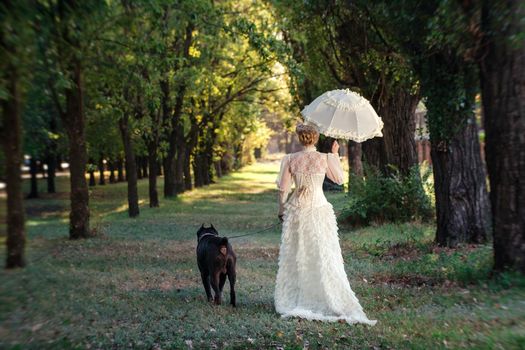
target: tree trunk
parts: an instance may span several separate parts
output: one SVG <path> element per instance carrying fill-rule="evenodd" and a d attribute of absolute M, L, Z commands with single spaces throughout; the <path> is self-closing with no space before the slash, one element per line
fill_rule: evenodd
<path fill-rule="evenodd" d="M 183 182 L 178 173 L 179 178 L 175 178 L 177 171 L 178 165 L 175 164 L 175 159 L 177 146 L 177 142 L 182 142 L 182 140 L 178 141 L 180 137 L 183 126 L 180 119 L 182 114 L 183 104 L 186 92 L 186 82 L 183 82 L 179 85 L 171 118 L 169 118 L 169 109 L 165 107 L 168 106 L 170 88 L 167 81 L 161 81 L 161 87 L 163 94 L 164 103 L 163 108 L 163 120 L 167 121 L 171 119 L 171 131 L 169 135 L 169 148 L 164 163 L 164 197 L 175 197 Z M 182 55 L 185 59 L 189 59 L 189 52 L 192 43 L 194 24 L 190 21 L 185 28 L 185 36 L 182 51 Z M 177 63 L 175 67 L 177 69 L 181 67 Z"/>
<path fill-rule="evenodd" d="M 190 165 L 191 151 L 187 148 L 184 163 L 184 180 L 185 190 L 192 190 L 192 182 Z"/>
<path fill-rule="evenodd" d="M 157 188 L 157 145 L 155 141 L 150 141 L 148 145 L 148 151 L 149 173 L 149 195 L 150 207 L 159 207 L 159 204 Z"/>
<path fill-rule="evenodd" d="M 92 187 L 96 186 L 95 171 L 93 168 L 93 167 L 92 163 L 89 172 L 88 170 L 89 176 L 89 186 Z"/>
<path fill-rule="evenodd" d="M 355 175 L 353 176 L 363 177 L 362 155 L 362 151 L 361 144 L 350 140 L 348 143 L 348 160 L 349 164 L 350 176 Z"/>
<path fill-rule="evenodd" d="M 47 162 L 47 192 L 50 193 L 56 193 L 55 181 L 56 173 L 56 157 L 53 151 L 49 151 L 52 153 L 48 154 L 46 164 Z"/>
<path fill-rule="evenodd" d="M 119 156 L 117 160 L 117 182 L 121 182 L 125 181 L 123 165 L 123 160 L 121 156 Z"/>
<path fill-rule="evenodd" d="M 194 158 L 193 164 L 194 182 L 194 186 L 197 188 L 201 187 L 205 185 L 204 175 L 203 168 L 204 168 L 203 163 L 202 155 L 199 153 L 197 153 Z"/>
<path fill-rule="evenodd" d="M 163 161 L 164 175 L 164 198 L 175 197 L 177 193 L 175 183 L 175 168 L 174 159 L 176 155 L 176 147 L 177 127 L 181 127 L 178 124 L 182 105 L 182 101 L 181 97 L 177 96 L 176 105 L 176 109 L 173 116 L 171 116 L 169 100 L 170 98 L 170 86 L 168 81 L 163 80 L 160 83 L 162 94 L 162 105 L 163 121 L 167 123 L 171 119 L 171 130 L 169 133 L 168 140 L 169 146 L 165 157 Z M 183 92 L 185 90 L 179 90 L 179 94 Z"/>
<path fill-rule="evenodd" d="M 183 132 L 183 128 L 180 128 L 177 137 L 177 155 L 175 161 L 175 171 L 174 175 L 175 181 L 175 189 L 177 193 L 181 193 L 185 191 L 184 178 L 184 168 L 186 153 L 186 145 L 184 136 Z"/>
<path fill-rule="evenodd" d="M 39 197 L 38 188 L 38 181 L 37 177 L 38 173 L 38 166 L 36 158 L 33 156 L 31 156 L 30 161 L 30 192 L 27 197 L 28 198 L 37 198 Z"/>
<path fill-rule="evenodd" d="M 389 167 L 393 166 L 403 176 L 409 174 L 411 167 L 418 164 L 415 138 L 415 111 L 420 98 L 418 94 L 411 94 L 409 90 L 405 87 L 393 87 L 388 92 L 384 93 L 380 99 L 371 99 L 374 107 L 382 118 L 384 125 L 382 130 L 383 134 L 383 138 L 376 138 L 366 141 L 362 145 L 363 157 L 368 165 L 375 167 L 385 174 L 389 174 L 393 170 Z"/>
<path fill-rule="evenodd" d="M 2 101 L 2 111 L 3 117 L 1 129 L 3 134 L 1 138 L 5 157 L 6 177 L 7 209 L 7 238 L 6 245 L 7 249 L 6 268 L 15 268 L 25 266 L 24 248 L 26 239 L 24 222 L 25 222 L 23 202 L 21 168 L 22 162 L 22 143 L 21 130 L 22 126 L 21 115 L 21 95 L 19 83 L 18 73 L 15 66 L 11 66 L 3 74 L 5 81 L 8 98 Z"/>
<path fill-rule="evenodd" d="M 454 247 L 459 243 L 483 243 L 488 239 L 490 232 L 490 218 L 489 213 L 490 207 L 487 194 L 484 168 L 481 160 L 477 127 L 472 117 L 460 133 L 458 133 L 449 143 L 432 144 L 431 153 L 433 168 L 436 203 L 437 228 L 436 241 L 440 246 Z"/>
<path fill-rule="evenodd" d="M 104 185 L 106 184 L 104 172 L 104 167 L 103 156 L 101 155 L 98 163 L 99 173 L 99 185 Z"/>
<path fill-rule="evenodd" d="M 112 184 L 116 183 L 115 172 L 115 165 L 114 160 L 108 160 L 108 166 L 110 174 L 109 177 L 109 183 Z"/>
<path fill-rule="evenodd" d="M 415 130 L 416 126 L 415 119 L 415 111 L 420 98 L 418 94 L 413 95 L 406 89 L 396 88 L 388 94 L 388 98 L 382 107 L 378 108 L 378 112 L 384 122 L 383 133 L 384 151 L 386 164 L 395 166 L 401 175 L 405 176 L 409 174 L 412 167 L 418 164 L 415 137 Z"/>
<path fill-rule="evenodd" d="M 47 169 L 47 193 L 56 193 L 55 181 L 57 165 L 57 141 L 54 139 L 50 139 L 47 148 L 47 155 L 46 159 Z M 53 114 L 50 121 L 49 126 L 49 131 L 54 134 L 58 133 L 57 132 L 57 123 L 55 115 Z"/>
<path fill-rule="evenodd" d="M 130 217 L 135 217 L 139 215 L 138 195 L 137 182 L 137 166 L 134 152 L 130 133 L 128 124 L 129 116 L 125 114 L 119 121 L 119 127 L 123 141 L 125 156 L 126 173 L 128 196 L 128 212 Z"/>
<path fill-rule="evenodd" d="M 221 178 L 223 176 L 222 173 L 222 169 L 220 160 L 218 161 L 213 162 L 213 165 L 215 169 L 215 173 L 217 177 L 217 178 Z"/>
<path fill-rule="evenodd" d="M 64 167 L 62 165 L 62 159 L 63 159 L 61 154 L 59 152 L 56 156 L 56 162 L 57 170 L 60 171 L 64 171 Z"/>
<path fill-rule="evenodd" d="M 169 150 L 168 150 L 166 158 L 163 161 L 164 183 L 164 197 L 167 198 L 176 196 L 175 186 L 174 179 L 174 172 L 172 159 Z"/>
<path fill-rule="evenodd" d="M 70 224 L 70 239 L 86 238 L 90 236 L 89 221 L 90 214 L 89 207 L 89 194 L 85 176 L 86 171 L 87 155 L 85 136 L 85 121 L 83 101 L 83 81 L 81 65 L 79 59 L 73 58 L 71 64 L 73 87 L 65 91 L 66 103 L 66 112 L 61 116 L 66 127 L 69 140 L 69 159 L 70 179 L 71 187 L 70 191 L 71 201 Z"/>
<path fill-rule="evenodd" d="M 148 177 L 148 166 L 149 162 L 148 161 L 148 157 L 146 156 L 144 157 L 142 157 L 142 163 L 141 161 L 142 167 L 142 177 Z"/>
<path fill-rule="evenodd" d="M 505 12 L 495 12 L 499 7 L 490 9 L 489 1 L 483 1 L 482 20 L 483 41 L 481 46 L 484 50 L 480 64 L 481 83 L 486 141 L 485 151 L 490 184 L 490 193 L 493 221 L 494 266 L 496 270 L 515 268 L 525 274 L 525 103 L 525 46 L 523 41 L 513 43 L 510 38 L 519 37 L 525 32 L 525 9 L 521 1 L 500 2 Z M 508 16 L 502 17 L 501 13 L 508 13 Z M 504 25 L 500 21 L 504 21 L 508 24 Z"/>
<path fill-rule="evenodd" d="M 137 177 L 138 179 L 142 179 L 143 178 L 142 167 L 141 162 L 142 164 L 142 157 L 138 156 L 136 156 L 135 159 L 135 165 Z"/>

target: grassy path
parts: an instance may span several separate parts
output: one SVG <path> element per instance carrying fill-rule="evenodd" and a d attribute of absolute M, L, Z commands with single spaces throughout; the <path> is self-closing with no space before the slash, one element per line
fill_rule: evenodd
<path fill-rule="evenodd" d="M 236 235 L 255 231 L 276 221 L 276 194 L 274 181 L 279 165 L 271 162 L 253 165 L 220 180 L 217 184 L 185 194 L 174 200 L 161 200 L 161 208 L 151 209 L 142 201 L 140 218 L 127 218 L 124 184 L 97 186 L 91 192 L 92 225 L 98 232 L 97 238 L 81 241 L 68 241 L 67 236 L 67 179 L 59 179 L 57 195 L 27 202 L 29 239 L 27 251 L 29 264 L 25 270 L 0 272 L 0 348 L 142 348 L 146 349 L 219 348 L 334 348 L 484 348 L 525 349 L 525 282 L 522 277 L 506 274 L 497 279 L 490 278 L 491 250 L 490 246 L 466 247 L 453 251 L 434 247 L 432 243 L 433 228 L 421 224 L 387 225 L 353 231 L 343 225 L 340 232 L 341 244 L 351 285 L 370 317 L 378 320 L 376 327 L 279 319 L 273 308 L 273 290 L 278 258 L 279 229 L 259 235 L 236 239 L 233 243 L 238 256 L 238 308 L 234 309 L 226 305 L 216 307 L 206 303 L 195 260 L 195 232 L 201 223 L 212 223 L 224 235 Z M 344 194 L 330 194 L 328 198 L 336 208 L 344 204 Z M 142 179 L 139 190 L 141 198 L 147 198 L 147 181 Z M 0 260 L 5 261 L 5 247 L 0 252 Z M 3 216 L 5 202 L 1 200 L 0 207 Z"/>

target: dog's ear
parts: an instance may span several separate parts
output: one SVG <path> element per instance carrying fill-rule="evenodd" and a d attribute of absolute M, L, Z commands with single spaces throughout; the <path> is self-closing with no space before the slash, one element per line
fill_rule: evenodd
<path fill-rule="evenodd" d="M 210 227 L 210 228 L 214 230 L 215 232 L 216 230 L 213 225 L 212 223 Z"/>
<path fill-rule="evenodd" d="M 202 223 L 201 228 L 202 230 L 204 227 L 204 223 Z"/>

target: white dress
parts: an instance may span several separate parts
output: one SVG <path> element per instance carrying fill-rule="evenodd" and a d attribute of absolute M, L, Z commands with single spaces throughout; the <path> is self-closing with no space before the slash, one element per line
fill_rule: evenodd
<path fill-rule="evenodd" d="M 349 323 L 363 323 L 374 325 L 377 321 L 368 319 L 350 286 L 346 273 L 339 243 L 337 222 L 332 206 L 325 198 L 322 187 L 325 174 L 336 183 L 342 184 L 344 176 L 339 159 L 335 154 L 318 153 L 313 146 L 301 152 L 286 155 L 282 161 L 280 173 L 277 181 L 279 189 L 280 211 L 284 216 L 275 291 L 275 309 L 284 317 L 297 317 L 313 320 L 331 321 L 344 320 Z M 291 188 L 292 178 L 296 188 L 291 196 L 287 198 Z"/>

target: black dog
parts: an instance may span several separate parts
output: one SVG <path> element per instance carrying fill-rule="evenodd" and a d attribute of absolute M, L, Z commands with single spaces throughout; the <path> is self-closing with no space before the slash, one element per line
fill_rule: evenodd
<path fill-rule="evenodd" d="M 197 233 L 198 243 L 196 248 L 198 265 L 208 301 L 212 302 L 212 297 L 210 287 L 210 283 L 215 293 L 214 303 L 220 305 L 222 300 L 221 295 L 227 276 L 230 284 L 230 304 L 235 307 L 236 305 L 235 287 L 236 275 L 236 256 L 226 237 L 219 237 L 217 230 L 212 225 L 206 229 L 203 224 Z"/>

